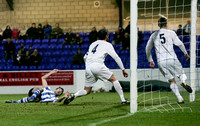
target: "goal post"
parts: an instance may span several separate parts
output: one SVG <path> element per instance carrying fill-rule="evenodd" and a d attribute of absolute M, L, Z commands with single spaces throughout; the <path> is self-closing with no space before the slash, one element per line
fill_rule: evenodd
<path fill-rule="evenodd" d="M 138 8 L 137 6 L 138 0 L 131 0 L 130 3 L 131 12 L 130 13 L 130 22 L 131 26 L 130 33 L 130 64 L 130 68 L 131 72 L 130 77 L 130 112 L 133 113 L 137 112 L 137 42 L 138 38 L 137 27 Z"/>
<path fill-rule="evenodd" d="M 190 49 L 190 58 L 191 56 L 190 61 L 190 83 L 193 90 L 193 91 L 190 95 L 190 102 L 193 102 L 195 100 L 195 96 L 196 84 L 195 85 L 196 81 L 196 34 L 197 36 L 196 32 L 196 28 L 197 24 L 196 26 L 197 18 L 197 0 L 192 0 L 191 3 L 191 34 Z"/>

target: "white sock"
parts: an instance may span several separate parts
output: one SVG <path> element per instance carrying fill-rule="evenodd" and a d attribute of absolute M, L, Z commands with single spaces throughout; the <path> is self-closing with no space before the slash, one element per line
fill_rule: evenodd
<path fill-rule="evenodd" d="M 87 95 L 87 91 L 83 89 L 81 90 L 80 90 L 74 94 L 75 96 L 75 98 L 81 96 Z"/>
<path fill-rule="evenodd" d="M 187 78 L 188 77 L 184 74 L 182 74 L 182 76 L 181 74 L 179 78 L 181 82 L 185 82 Z"/>
<path fill-rule="evenodd" d="M 120 97 L 120 98 L 122 102 L 126 101 L 124 97 L 123 91 L 121 86 L 118 80 L 117 80 L 113 82 L 114 87 L 116 91 Z"/>
<path fill-rule="evenodd" d="M 179 92 L 178 86 L 174 83 L 169 85 L 171 86 L 170 87 L 171 89 L 174 93 L 178 99 L 183 99 Z"/>

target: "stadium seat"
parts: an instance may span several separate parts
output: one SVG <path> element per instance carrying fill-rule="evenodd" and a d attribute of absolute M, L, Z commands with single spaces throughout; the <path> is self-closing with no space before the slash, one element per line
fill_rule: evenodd
<path fill-rule="evenodd" d="M 179 36 L 178 36 L 181 41 L 183 42 L 183 36 L 181 35 Z"/>
<path fill-rule="evenodd" d="M 50 51 L 46 51 L 48 52 L 44 52 L 44 56 L 47 57 L 48 57 L 52 56 Z"/>
<path fill-rule="evenodd" d="M 79 45 L 72 45 L 72 49 L 79 49 L 80 48 Z"/>
<path fill-rule="evenodd" d="M 71 69 L 75 69 L 75 70 L 80 68 L 80 65 L 71 65 Z"/>
<path fill-rule="evenodd" d="M 89 48 L 89 44 L 85 43 L 81 45 L 81 49 L 88 49 Z"/>
<path fill-rule="evenodd" d="M 48 44 L 43 44 L 38 48 L 43 50 L 44 49 L 48 49 Z"/>
<path fill-rule="evenodd" d="M 84 33 L 85 32 L 79 32 L 80 37 L 82 37 L 83 39 Z"/>
<path fill-rule="evenodd" d="M 24 65 L 20 67 L 20 70 L 24 71 L 22 70 L 28 70 L 28 66 Z"/>
<path fill-rule="evenodd" d="M 64 65 L 63 68 L 64 70 L 68 70 L 71 69 L 71 63 L 68 63 Z"/>
<path fill-rule="evenodd" d="M 85 69 L 85 64 L 82 64 L 80 67 L 80 69 Z"/>
<path fill-rule="evenodd" d="M 32 39 L 27 39 L 25 43 L 27 46 L 27 44 L 32 45 Z"/>
<path fill-rule="evenodd" d="M 53 51 L 52 54 L 52 56 L 57 57 L 61 56 L 62 52 L 59 50 L 55 51 Z"/>
<path fill-rule="evenodd" d="M 63 56 L 67 56 L 70 55 L 70 51 L 68 50 L 64 50 L 62 53 Z"/>
<path fill-rule="evenodd" d="M 85 37 L 89 37 L 90 32 L 86 32 L 85 35 Z"/>
<path fill-rule="evenodd" d="M 57 62 L 57 58 L 50 58 L 49 61 L 51 63 L 56 63 Z"/>
<path fill-rule="evenodd" d="M 40 44 L 33 44 L 32 47 L 34 49 L 40 49 Z"/>
<path fill-rule="evenodd" d="M 50 39 L 50 43 L 53 44 L 57 44 L 57 39 Z"/>
<path fill-rule="evenodd" d="M 41 40 L 39 39 L 35 39 L 34 41 L 33 39 L 33 44 L 41 44 Z"/>
<path fill-rule="evenodd" d="M 65 43 L 65 39 L 59 39 L 58 42 L 58 44 L 63 44 L 64 41 Z"/>
<path fill-rule="evenodd" d="M 63 57 L 59 58 L 57 62 L 60 63 L 65 63 L 66 61 L 67 60 Z"/>
<path fill-rule="evenodd" d="M 18 40 L 18 43 L 24 43 L 26 42 L 22 39 Z"/>
<path fill-rule="evenodd" d="M 43 39 L 42 42 L 42 44 L 49 44 L 49 39 Z"/>
<path fill-rule="evenodd" d="M 49 49 L 54 50 L 52 49 L 56 49 L 57 45 L 54 43 L 49 45 Z"/>
<path fill-rule="evenodd" d="M 36 70 L 38 68 L 35 66 L 29 66 L 29 70 Z"/>
<path fill-rule="evenodd" d="M 58 44 L 56 47 L 56 49 L 60 49 L 58 50 L 63 49 L 63 45 L 62 44 Z"/>
<path fill-rule="evenodd" d="M 144 31 L 143 34 L 146 35 L 151 35 L 151 31 Z"/>
<path fill-rule="evenodd" d="M 190 37 L 191 36 L 188 35 L 184 36 L 183 41 L 185 43 L 186 42 L 190 42 Z"/>
<path fill-rule="evenodd" d="M 40 65 L 39 67 L 38 65 L 38 70 L 45 70 L 46 69 L 46 65 Z"/>
<path fill-rule="evenodd" d="M 71 49 L 71 45 L 64 45 L 64 47 L 62 48 L 67 49 Z"/>
<path fill-rule="evenodd" d="M 121 50 L 120 55 L 128 55 L 126 56 L 130 55 L 130 51 L 128 50 Z"/>

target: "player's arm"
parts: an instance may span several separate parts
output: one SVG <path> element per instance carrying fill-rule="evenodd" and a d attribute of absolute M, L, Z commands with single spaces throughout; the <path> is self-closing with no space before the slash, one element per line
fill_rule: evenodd
<path fill-rule="evenodd" d="M 114 46 L 110 46 L 108 49 L 108 54 L 113 58 L 120 68 L 121 69 L 124 76 L 124 77 L 128 77 L 128 73 L 127 73 L 121 60 L 115 51 L 113 47 Z"/>
<path fill-rule="evenodd" d="M 56 100 L 56 102 L 61 102 L 64 98 L 68 98 L 70 94 L 68 93 L 70 92 L 66 91 L 65 95 Z"/>
<path fill-rule="evenodd" d="M 41 80 L 42 78 L 42 86 L 45 87 L 43 88 L 48 87 L 47 81 L 46 80 L 50 75 L 58 72 L 58 69 L 55 69 L 51 71 L 43 76 L 42 76 Z"/>
<path fill-rule="evenodd" d="M 151 36 L 147 43 L 145 50 L 146 50 L 146 54 L 148 62 L 150 62 L 150 67 L 153 68 L 155 67 L 155 64 L 152 58 L 151 52 L 152 46 L 153 48 L 153 43 L 152 36 Z"/>
<path fill-rule="evenodd" d="M 179 47 L 184 54 L 184 55 L 187 59 L 185 60 L 188 61 L 190 57 L 188 53 L 187 52 L 187 51 L 183 43 L 174 32 L 173 34 L 173 41 L 175 45 Z"/>

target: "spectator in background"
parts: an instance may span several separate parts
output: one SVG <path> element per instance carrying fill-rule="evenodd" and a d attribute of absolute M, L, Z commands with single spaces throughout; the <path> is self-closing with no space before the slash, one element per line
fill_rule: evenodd
<path fill-rule="evenodd" d="M 29 51 L 26 51 L 25 57 L 24 60 L 24 65 L 30 66 L 31 63 L 30 60 L 31 55 Z"/>
<path fill-rule="evenodd" d="M 37 37 L 37 31 L 36 24 L 34 23 L 32 23 L 32 26 L 28 29 L 26 35 L 27 33 L 28 39 L 36 39 Z"/>
<path fill-rule="evenodd" d="M 11 38 L 12 36 L 12 31 L 9 25 L 7 25 L 6 28 L 3 33 L 3 39 Z"/>
<path fill-rule="evenodd" d="M 183 31 L 182 26 L 180 23 L 178 27 L 176 34 L 177 32 L 177 36 L 183 35 Z"/>
<path fill-rule="evenodd" d="M 4 46 L 5 58 L 6 60 L 10 59 L 14 59 L 14 55 L 16 47 L 15 48 L 15 44 L 11 41 L 11 38 L 7 38 L 7 41 Z"/>
<path fill-rule="evenodd" d="M 119 25 L 119 27 L 118 28 L 121 34 L 124 34 L 124 30 L 122 26 L 123 25 Z"/>
<path fill-rule="evenodd" d="M 21 39 L 25 40 L 27 36 L 26 31 L 27 33 L 27 28 L 26 30 L 25 25 L 22 25 L 20 30 L 19 33 L 19 39 Z"/>
<path fill-rule="evenodd" d="M 37 49 L 34 49 L 34 52 L 31 54 L 30 59 L 31 65 L 34 65 L 39 66 L 41 64 L 42 58 L 40 54 L 39 54 Z"/>
<path fill-rule="evenodd" d="M 20 43 L 20 48 L 17 49 L 18 51 L 21 50 L 21 54 L 25 55 L 26 51 L 26 48 L 24 47 L 24 43 Z"/>
<path fill-rule="evenodd" d="M 44 37 L 45 39 L 49 39 L 50 37 L 50 33 L 51 35 L 52 28 L 48 23 L 46 20 L 43 27 L 44 33 Z"/>
<path fill-rule="evenodd" d="M 92 30 L 89 35 L 89 40 L 90 44 L 96 41 L 97 39 L 98 34 L 95 26 L 94 28 L 93 26 Z"/>
<path fill-rule="evenodd" d="M 20 50 L 18 50 L 18 52 L 14 60 L 14 65 L 15 65 L 19 66 L 24 65 L 25 61 L 25 55 L 21 53 L 23 52 Z"/>
<path fill-rule="evenodd" d="M 3 31 L 0 27 L 0 46 L 1 44 L 1 43 L 3 39 Z"/>
<path fill-rule="evenodd" d="M 123 35 L 124 37 L 123 33 L 121 33 L 119 28 L 117 28 L 115 32 L 113 41 L 112 42 L 113 45 L 117 44 L 121 44 L 123 40 Z"/>
<path fill-rule="evenodd" d="M 29 46 L 28 52 L 29 50 L 29 55 L 31 55 L 34 51 L 32 48 L 32 46 Z"/>
<path fill-rule="evenodd" d="M 125 29 L 125 33 L 128 33 L 130 36 L 130 20 L 126 28 Z"/>
<path fill-rule="evenodd" d="M 52 31 L 51 34 L 51 38 L 56 39 L 60 39 L 63 35 L 63 30 L 59 27 L 59 23 L 57 23 L 56 22 L 55 27 Z"/>
<path fill-rule="evenodd" d="M 84 63 L 83 54 L 81 53 L 81 49 L 78 49 L 77 53 L 73 56 L 72 61 L 72 63 L 70 64 L 75 65 L 80 65 Z"/>
<path fill-rule="evenodd" d="M 72 44 L 76 44 L 80 46 L 83 42 L 82 38 L 81 38 L 79 33 L 76 33 L 76 38 L 75 36 L 74 43 Z"/>
<path fill-rule="evenodd" d="M 143 42 L 143 36 L 142 31 L 139 30 L 139 26 L 138 28 L 138 44 L 144 43 Z"/>
<path fill-rule="evenodd" d="M 18 39 L 19 35 L 19 28 L 18 30 L 17 26 L 14 26 L 13 30 L 12 31 L 12 38 L 14 39 Z"/>
<path fill-rule="evenodd" d="M 122 46 L 121 50 L 129 50 L 130 48 L 130 37 L 128 33 L 125 33 L 124 36 L 124 38 L 122 42 Z"/>
<path fill-rule="evenodd" d="M 71 28 L 69 28 L 68 31 L 64 37 L 65 41 L 63 44 L 64 45 L 69 44 L 73 44 L 74 38 L 75 40 L 75 35 L 73 33 Z"/>
<path fill-rule="evenodd" d="M 191 32 L 191 23 L 189 19 L 187 22 L 187 23 L 183 28 L 183 34 L 185 35 L 189 35 Z"/>
<path fill-rule="evenodd" d="M 43 39 L 44 37 L 44 31 L 42 27 L 42 24 L 38 24 L 37 33 L 37 39 Z"/>

